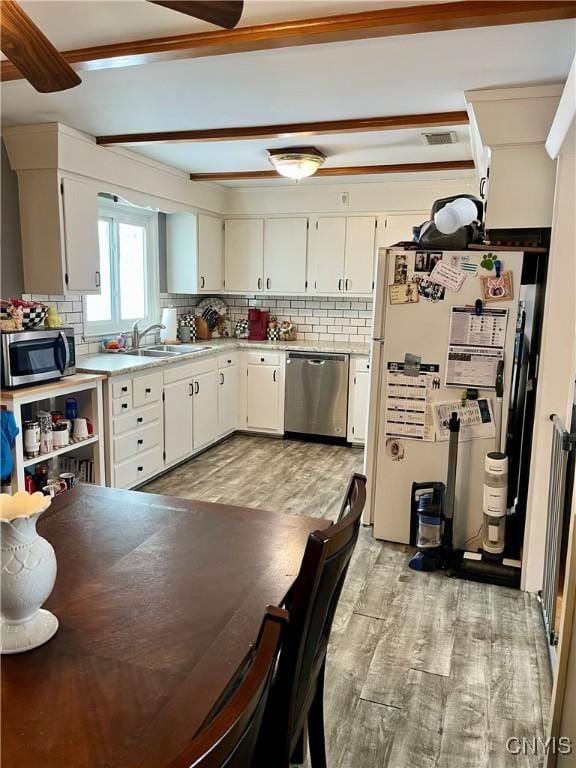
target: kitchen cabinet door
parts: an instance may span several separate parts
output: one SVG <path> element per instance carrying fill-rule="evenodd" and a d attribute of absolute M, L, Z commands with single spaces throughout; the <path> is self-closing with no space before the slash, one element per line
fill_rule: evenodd
<path fill-rule="evenodd" d="M 238 368 L 237 364 L 222 369 L 218 371 L 218 436 L 220 437 L 237 429 L 239 420 L 239 391 Z"/>
<path fill-rule="evenodd" d="M 100 294 L 100 261 L 98 231 L 98 200 L 95 187 L 71 179 L 63 178 L 61 188 L 63 204 L 64 244 L 66 264 L 66 287 L 69 292 L 88 294 Z"/>
<path fill-rule="evenodd" d="M 223 221 L 217 217 L 199 214 L 198 219 L 198 289 L 200 293 L 207 292 L 221 291 L 224 286 L 224 236 Z"/>
<path fill-rule="evenodd" d="M 358 294 L 371 294 L 373 289 L 375 254 L 376 217 L 372 216 L 367 217 L 348 217 L 346 221 L 345 254 L 344 289 L 347 293 Z"/>
<path fill-rule="evenodd" d="M 217 374 L 215 370 L 196 375 L 193 380 L 193 417 L 194 451 L 198 450 L 212 443 L 217 439 L 218 425 L 218 407 Z"/>
<path fill-rule="evenodd" d="M 344 288 L 344 268 L 346 229 L 346 219 L 342 217 L 320 217 L 316 222 L 311 232 L 311 261 L 313 265 L 314 283 L 313 288 L 315 293 L 319 295 L 341 293 Z"/>
<path fill-rule="evenodd" d="M 356 371 L 353 377 L 351 384 L 349 408 L 348 440 L 351 442 L 359 442 L 364 443 L 366 438 L 370 374 L 367 369 L 366 371 Z"/>
<path fill-rule="evenodd" d="M 225 222 L 224 250 L 225 254 L 225 289 L 229 291 L 250 292 L 262 291 L 263 285 L 264 219 L 232 219 Z"/>
<path fill-rule="evenodd" d="M 164 440 L 165 464 L 169 465 L 190 455 L 193 450 L 193 414 L 192 397 L 193 389 L 191 380 L 183 380 L 164 385 Z"/>
<path fill-rule="evenodd" d="M 395 214 L 387 215 L 385 219 L 383 231 L 378 230 L 378 245 L 381 247 L 390 247 L 401 241 L 412 241 L 412 230 L 413 226 L 419 225 L 429 218 L 429 212 L 422 211 L 409 214 Z"/>
<path fill-rule="evenodd" d="M 198 223 L 197 218 L 194 214 L 184 212 L 166 215 L 166 246 L 167 288 L 168 292 L 173 293 L 193 294 L 198 293 L 199 286 L 198 275 Z"/>
<path fill-rule="evenodd" d="M 265 220 L 264 237 L 264 287 L 266 291 L 276 293 L 304 293 L 306 289 L 306 273 L 308 222 L 307 218 L 272 218 Z"/>
<path fill-rule="evenodd" d="M 282 425 L 280 421 L 280 367 L 265 365 L 248 365 L 247 380 L 247 427 L 251 429 L 271 431 L 282 431 Z"/>

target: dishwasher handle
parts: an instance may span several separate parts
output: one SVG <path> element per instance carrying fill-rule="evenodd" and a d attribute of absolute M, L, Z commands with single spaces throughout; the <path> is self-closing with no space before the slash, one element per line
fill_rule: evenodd
<path fill-rule="evenodd" d="M 324 365 L 326 361 L 323 359 L 320 360 L 316 359 L 308 359 L 307 361 L 309 365 Z"/>

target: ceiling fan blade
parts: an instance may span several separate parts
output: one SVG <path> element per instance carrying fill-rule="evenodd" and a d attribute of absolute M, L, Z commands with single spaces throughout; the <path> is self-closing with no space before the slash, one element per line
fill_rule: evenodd
<path fill-rule="evenodd" d="M 82 80 L 63 57 L 30 18 L 14 0 L 0 0 L 0 48 L 5 55 L 33 86 L 38 92 L 47 93 L 69 89 L 80 84 Z"/>
<path fill-rule="evenodd" d="M 183 13 L 228 29 L 235 27 L 239 21 L 243 11 L 244 0 L 149 0 L 149 2 Z"/>

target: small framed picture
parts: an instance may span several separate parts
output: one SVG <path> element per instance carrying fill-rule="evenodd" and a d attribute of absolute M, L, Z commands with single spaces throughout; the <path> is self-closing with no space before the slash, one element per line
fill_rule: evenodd
<path fill-rule="evenodd" d="M 511 272 L 502 272 L 499 277 L 489 275 L 489 276 L 481 276 L 482 298 L 484 302 L 492 302 L 513 300 L 513 285 Z"/>

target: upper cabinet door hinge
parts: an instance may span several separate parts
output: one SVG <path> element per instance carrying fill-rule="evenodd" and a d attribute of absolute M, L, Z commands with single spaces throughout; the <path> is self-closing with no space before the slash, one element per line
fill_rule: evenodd
<path fill-rule="evenodd" d="M 309 220 L 307 220 L 306 225 L 307 231 L 310 228 L 310 224 Z"/>
<path fill-rule="evenodd" d="M 65 279 L 65 283 L 67 287 L 69 283 L 69 277 L 67 272 L 66 272 L 64 277 Z"/>
<path fill-rule="evenodd" d="M 317 219 L 315 226 L 316 230 L 320 229 L 319 228 L 319 222 Z"/>
<path fill-rule="evenodd" d="M 378 227 L 378 220 L 376 217 L 375 222 L 375 229 L 379 228 Z"/>
<path fill-rule="evenodd" d="M 305 284 L 305 288 L 309 287 L 308 286 L 308 282 L 306 279 Z"/>
<path fill-rule="evenodd" d="M 61 195 L 64 195 L 64 185 L 62 180 L 60 183 L 60 191 Z"/>
<path fill-rule="evenodd" d="M 165 393 L 163 390 L 162 395 L 162 401 L 165 402 Z"/>

